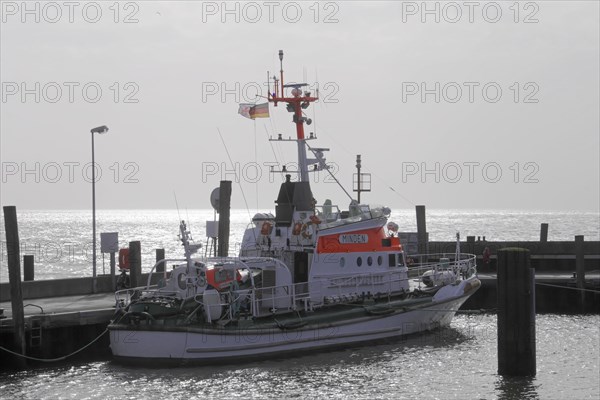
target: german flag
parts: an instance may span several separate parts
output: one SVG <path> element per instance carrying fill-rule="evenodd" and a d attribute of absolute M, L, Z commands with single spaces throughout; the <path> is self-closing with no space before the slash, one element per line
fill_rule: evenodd
<path fill-rule="evenodd" d="M 250 110 L 250 117 L 251 119 L 262 118 L 269 118 L 269 112 L 268 101 L 267 103 L 259 104 L 254 105 Z"/>
<path fill-rule="evenodd" d="M 250 119 L 263 118 L 269 118 L 269 110 L 268 103 L 258 104 L 250 104 L 244 103 L 246 104 L 240 104 L 239 107 L 238 113 L 243 116 Z"/>

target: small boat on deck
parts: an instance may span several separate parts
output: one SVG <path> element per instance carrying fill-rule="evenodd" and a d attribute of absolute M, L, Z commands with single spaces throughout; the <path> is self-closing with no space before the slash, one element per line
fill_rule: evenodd
<path fill-rule="evenodd" d="M 239 256 L 234 258 L 194 258 L 199 247 L 193 240 L 185 222 L 180 222 L 180 236 L 185 256 L 177 260 L 162 260 L 153 267 L 151 277 L 159 263 L 180 262 L 157 286 L 148 285 L 116 292 L 118 311 L 109 326 L 111 351 L 117 361 L 149 365 L 153 362 L 166 362 L 179 364 L 228 362 L 316 351 L 423 332 L 448 325 L 459 308 L 481 286 L 476 274 L 476 256 L 460 252 L 458 236 L 456 252 L 449 254 L 405 254 L 394 223 L 389 223 L 390 211 L 387 207 L 371 207 L 353 200 L 347 210 L 341 211 L 329 202 L 319 206 L 315 204 L 308 178 L 309 171 L 329 170 L 322 153 L 328 149 L 313 148 L 306 143 L 317 138 L 304 136 L 304 125 L 309 121 L 302 113 L 317 98 L 302 89 L 306 84 L 283 85 L 283 67 L 280 80 L 274 81 L 274 92 L 268 94 L 268 100 L 275 105 L 282 102 L 293 116 L 297 137 L 286 141 L 296 141 L 298 149 L 298 180 L 293 182 L 288 174 L 279 191 L 274 214 L 257 214 L 244 234 Z M 307 158 L 307 149 L 313 153 L 314 159 Z"/>

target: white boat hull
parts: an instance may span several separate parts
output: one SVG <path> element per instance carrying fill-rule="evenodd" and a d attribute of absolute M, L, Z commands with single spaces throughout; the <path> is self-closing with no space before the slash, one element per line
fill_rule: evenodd
<path fill-rule="evenodd" d="M 272 357 L 294 352 L 337 347 L 352 344 L 402 336 L 430 330 L 448 325 L 455 313 L 469 296 L 467 295 L 440 302 L 433 302 L 429 306 L 411 311 L 398 311 L 387 315 L 367 316 L 337 323 L 308 325 L 298 329 L 283 330 L 276 327 L 261 330 L 253 329 L 215 329 L 205 330 L 190 328 L 181 328 L 181 330 L 149 330 L 136 328 L 130 329 L 117 328 L 110 331 L 111 350 L 117 360 L 129 362 L 164 361 L 189 362 L 221 362 L 234 359 Z"/>

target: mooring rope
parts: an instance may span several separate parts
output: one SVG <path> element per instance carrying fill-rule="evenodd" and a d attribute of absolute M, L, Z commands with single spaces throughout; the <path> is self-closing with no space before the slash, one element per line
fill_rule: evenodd
<path fill-rule="evenodd" d="M 597 290 L 580 288 L 572 287 L 567 286 L 550 284 L 544 283 L 536 283 L 536 285 L 546 286 L 574 290 L 581 291 L 585 291 L 595 293 L 600 293 L 600 291 Z"/>
<path fill-rule="evenodd" d="M 89 343 L 77 350 L 67 355 L 58 358 L 50 359 L 45 359 L 39 358 L 23 355 L 0 346 L 0 350 L 4 351 L 23 358 L 36 361 L 45 362 L 55 362 L 64 360 L 82 351 L 87 348 L 93 344 L 103 336 L 109 329 L 105 329 L 102 333 Z"/>

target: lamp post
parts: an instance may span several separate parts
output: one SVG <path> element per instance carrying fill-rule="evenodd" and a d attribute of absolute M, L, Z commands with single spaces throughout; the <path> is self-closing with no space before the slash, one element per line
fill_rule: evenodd
<path fill-rule="evenodd" d="M 94 143 L 94 133 L 103 134 L 109 130 L 107 126 L 104 125 L 91 129 L 92 156 L 92 200 L 93 222 L 93 289 L 93 293 L 97 293 L 97 280 L 96 257 L 96 229 L 95 206 L 95 166 Z"/>

